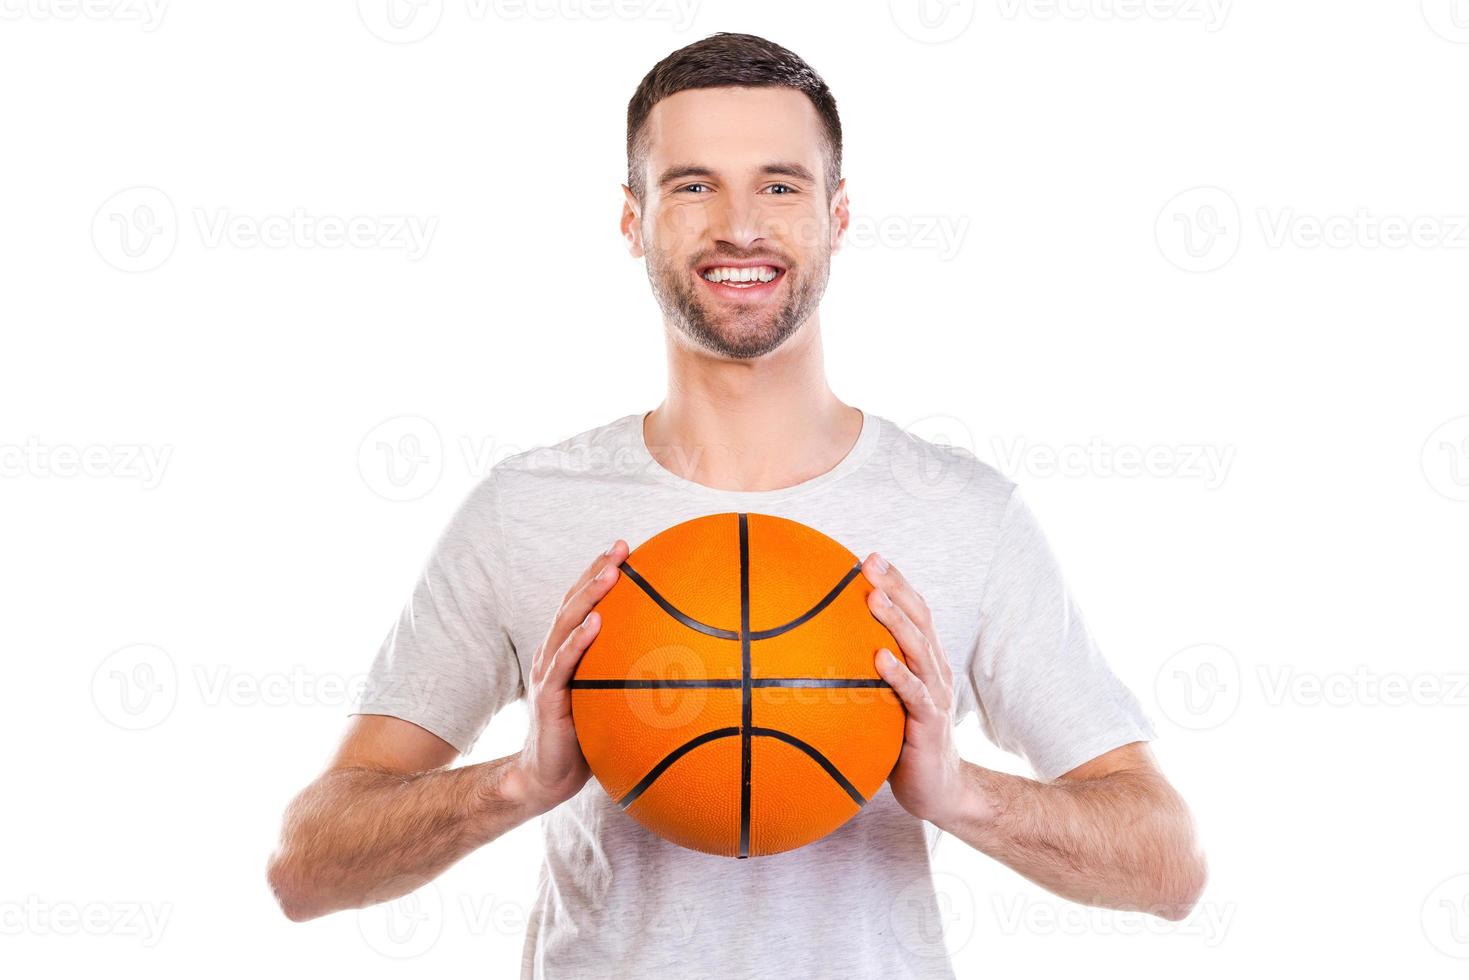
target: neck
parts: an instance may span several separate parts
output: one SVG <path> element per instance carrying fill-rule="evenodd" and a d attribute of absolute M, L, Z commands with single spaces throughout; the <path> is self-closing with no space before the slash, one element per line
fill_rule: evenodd
<path fill-rule="evenodd" d="M 850 451 L 861 430 L 862 412 L 836 399 L 825 379 L 818 319 L 814 315 L 774 352 L 750 360 L 727 360 L 690 347 L 668 333 L 668 390 L 664 401 L 643 419 L 645 441 L 658 464 L 686 479 L 717 489 L 756 491 L 780 489 L 808 480 L 833 468 Z"/>

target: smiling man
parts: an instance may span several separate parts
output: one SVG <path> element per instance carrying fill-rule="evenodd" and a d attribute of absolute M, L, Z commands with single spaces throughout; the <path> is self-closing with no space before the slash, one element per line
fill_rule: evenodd
<path fill-rule="evenodd" d="M 1079 902 L 1182 918 L 1194 906 L 1206 876 L 1188 813 L 1147 750 L 1153 727 L 1092 640 L 1044 537 L 1013 483 L 963 450 L 934 445 L 834 396 L 823 374 L 819 304 L 849 221 L 836 103 L 824 82 L 792 52 L 753 35 L 717 34 L 670 54 L 642 80 L 628 107 L 628 174 L 621 227 L 633 257 L 643 257 L 663 318 L 670 378 L 661 404 L 498 463 L 455 513 L 373 664 L 369 684 L 335 758 L 289 807 L 268 878 L 285 913 L 296 921 L 403 896 L 522 822 L 541 816 L 546 850 L 521 962 L 524 977 L 952 977 L 928 857 L 944 831 L 1057 894 Z M 872 613 L 897 639 L 903 661 L 874 650 L 875 668 L 907 708 L 903 749 L 885 787 L 834 833 L 799 849 L 740 861 L 683 849 L 644 830 L 591 779 L 571 718 L 568 680 L 601 624 L 593 607 L 617 579 L 630 545 L 691 517 L 728 512 L 759 512 L 798 520 L 863 553 Z M 523 696 L 531 719 L 524 748 L 504 758 L 454 768 L 502 707 Z M 957 756 L 952 728 L 973 712 L 991 741 L 1027 760 L 1035 779 L 989 771 Z"/>

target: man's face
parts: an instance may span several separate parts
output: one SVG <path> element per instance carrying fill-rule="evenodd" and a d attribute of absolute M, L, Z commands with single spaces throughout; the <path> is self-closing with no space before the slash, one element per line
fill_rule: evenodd
<path fill-rule="evenodd" d="M 655 104 L 646 123 L 649 149 L 644 169 L 645 193 L 641 214 L 629 191 L 622 225 L 634 255 L 644 255 L 652 288 L 665 317 L 695 344 L 712 353 L 731 358 L 754 358 L 780 347 L 817 309 L 827 282 L 831 256 L 847 223 L 844 186 L 829 202 L 824 183 L 825 165 L 821 122 L 809 99 L 796 89 L 771 87 L 697 89 L 678 93 Z"/>

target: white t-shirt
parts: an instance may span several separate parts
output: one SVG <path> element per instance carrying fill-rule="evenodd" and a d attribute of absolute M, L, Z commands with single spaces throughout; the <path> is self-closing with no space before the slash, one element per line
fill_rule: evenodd
<path fill-rule="evenodd" d="M 755 492 L 718 490 L 681 478 L 655 461 L 643 439 L 643 413 L 636 412 L 558 443 L 503 459 L 470 493 L 440 538 L 403 612 L 378 653 L 357 712 L 395 716 L 420 725 L 466 754 L 497 711 L 522 695 L 531 660 L 564 594 L 598 553 L 619 536 L 632 547 L 683 520 L 714 513 L 764 513 L 802 522 L 833 538 L 860 559 L 875 549 L 893 562 L 927 601 L 956 678 L 956 722 L 976 710 L 985 736 L 1028 762 L 1039 779 L 1049 780 L 1119 745 L 1156 737 L 1150 720 L 1095 647 L 1039 528 L 1011 482 L 965 450 L 929 443 L 868 412 L 854 447 L 832 470 L 790 488 Z M 649 832 L 613 802 L 593 778 L 577 796 L 542 817 L 546 852 L 524 947 L 522 977 L 766 978 L 952 978 L 928 861 L 939 832 L 898 805 L 886 783 L 849 822 L 815 843 L 790 851 L 740 860 L 686 850 Z"/>

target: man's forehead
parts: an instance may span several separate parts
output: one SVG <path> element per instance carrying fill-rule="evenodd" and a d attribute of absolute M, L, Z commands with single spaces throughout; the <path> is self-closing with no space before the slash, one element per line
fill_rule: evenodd
<path fill-rule="evenodd" d="M 822 130 L 819 117 L 809 99 L 800 91 L 784 87 L 725 87 L 682 91 L 657 102 L 647 120 L 648 168 L 653 179 L 672 165 L 694 164 L 719 172 L 758 169 L 772 161 L 790 161 L 818 171 L 822 145 Z"/>

